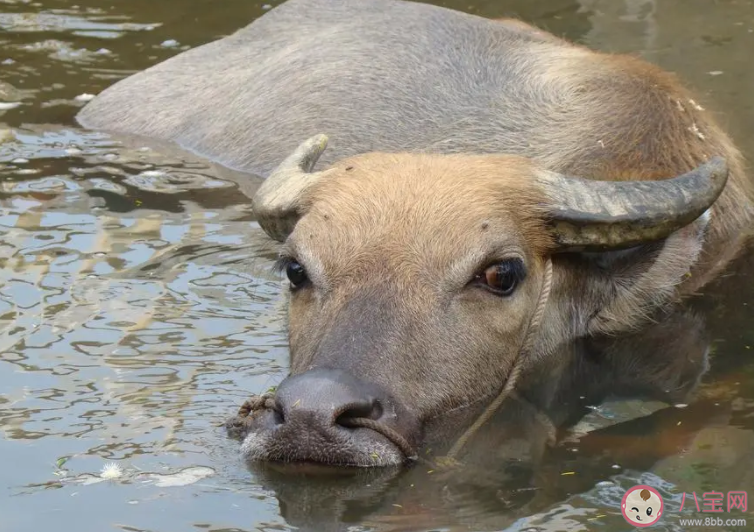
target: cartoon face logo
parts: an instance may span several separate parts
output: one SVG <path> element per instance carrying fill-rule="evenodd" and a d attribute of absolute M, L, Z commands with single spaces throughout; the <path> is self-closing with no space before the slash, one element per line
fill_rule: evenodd
<path fill-rule="evenodd" d="M 637 527 L 647 527 L 656 523 L 662 515 L 664 504 L 661 496 L 654 488 L 644 485 L 639 485 L 633 487 L 627 491 L 622 500 L 621 512 L 626 520 L 631 524 Z"/>

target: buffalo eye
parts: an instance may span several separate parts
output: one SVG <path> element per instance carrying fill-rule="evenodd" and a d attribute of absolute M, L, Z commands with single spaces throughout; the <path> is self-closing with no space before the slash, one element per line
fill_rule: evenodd
<path fill-rule="evenodd" d="M 518 285 L 525 278 L 525 269 L 523 263 L 520 259 L 509 259 L 486 267 L 481 273 L 476 276 L 476 282 L 481 285 L 486 289 L 497 295 L 504 296 L 509 296 L 514 292 Z"/>
<path fill-rule="evenodd" d="M 308 279 L 306 271 L 302 265 L 294 260 L 290 260 L 286 265 L 286 274 L 293 288 L 298 288 L 302 286 Z"/>

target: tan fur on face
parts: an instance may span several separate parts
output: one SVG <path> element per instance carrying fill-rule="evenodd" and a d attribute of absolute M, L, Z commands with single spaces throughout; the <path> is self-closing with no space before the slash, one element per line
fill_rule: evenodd
<path fill-rule="evenodd" d="M 343 271 L 343 259 L 357 253 L 378 254 L 392 274 L 399 276 L 407 274 L 407 260 L 416 254 L 422 258 L 421 269 L 427 269 L 424 259 L 433 258 L 435 269 L 442 269 L 483 242 L 505 242 L 527 247 L 532 256 L 540 255 L 551 243 L 541 217 L 543 212 L 538 206 L 544 199 L 533 183 L 534 169 L 527 159 L 509 156 L 441 156 L 375 153 L 349 159 L 337 164 L 334 171 L 306 199 L 308 215 L 300 222 L 296 242 L 307 232 L 327 231 L 327 239 L 317 243 L 318 254 L 337 275 L 348 275 Z M 362 256 L 361 261 L 368 261 L 370 257 Z"/>
<path fill-rule="evenodd" d="M 383 385 L 426 416 L 496 391 L 519 348 L 541 286 L 541 261 L 552 245 L 539 210 L 542 197 L 533 184 L 533 166 L 523 158 L 498 156 L 449 156 L 370 154 L 341 162 L 305 198 L 306 215 L 302 218 L 286 245 L 286 252 L 303 263 L 314 285 L 291 295 L 290 326 L 293 374 L 321 365 L 352 367 L 356 374 Z M 517 294 L 502 299 L 468 283 L 487 266 L 511 257 L 522 258 L 528 273 Z"/>

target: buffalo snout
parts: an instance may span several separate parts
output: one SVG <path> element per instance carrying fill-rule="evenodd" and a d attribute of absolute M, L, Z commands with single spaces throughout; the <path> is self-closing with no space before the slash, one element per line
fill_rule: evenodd
<path fill-rule="evenodd" d="M 245 438 L 242 451 L 249 459 L 292 462 L 312 462 L 352 466 L 398 465 L 407 459 L 412 445 L 420 439 L 418 424 L 407 410 L 379 386 L 364 381 L 340 369 L 318 368 L 286 378 L 280 385 L 275 396 L 275 408 L 263 414 Z"/>

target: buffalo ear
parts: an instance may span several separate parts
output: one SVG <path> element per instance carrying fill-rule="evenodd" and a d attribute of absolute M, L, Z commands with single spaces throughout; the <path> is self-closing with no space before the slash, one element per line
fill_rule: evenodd
<path fill-rule="evenodd" d="M 635 330 L 650 321 L 657 311 L 676 299 L 679 284 L 688 279 L 691 269 L 700 257 L 707 218 L 703 217 L 677 231 L 663 241 L 644 244 L 627 250 L 592 253 L 564 254 L 558 262 L 562 270 L 562 278 L 570 281 L 570 303 L 578 315 L 574 317 L 581 326 L 583 335 L 616 334 Z"/>
<path fill-rule="evenodd" d="M 570 324 L 553 315 L 560 328 L 572 335 L 611 334 L 635 328 L 674 296 L 678 286 L 689 275 L 691 267 L 698 261 L 710 210 L 722 193 L 728 180 L 729 168 L 725 158 L 716 156 L 682 174 L 654 180 L 630 180 L 622 181 L 590 179 L 540 169 L 536 175 L 537 183 L 544 196 L 544 206 L 554 243 L 554 265 L 564 286 L 558 295 L 567 303 L 560 311 L 572 316 Z"/>

